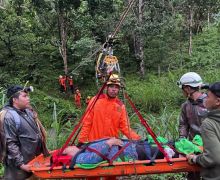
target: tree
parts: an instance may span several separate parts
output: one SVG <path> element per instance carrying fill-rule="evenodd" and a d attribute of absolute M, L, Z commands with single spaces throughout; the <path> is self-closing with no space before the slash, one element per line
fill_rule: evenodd
<path fill-rule="evenodd" d="M 53 44 L 57 46 L 58 46 L 60 54 L 63 60 L 64 66 L 64 72 L 67 76 L 68 72 L 68 55 L 67 48 L 68 50 L 67 44 L 69 32 L 71 28 L 70 27 L 70 17 L 72 13 L 73 15 L 75 10 L 76 11 L 80 6 L 80 0 L 53 0 L 48 2 L 48 1 L 41 0 L 40 2 L 36 1 L 33 1 L 32 3 L 38 13 L 43 13 L 44 17 L 48 15 L 46 11 L 47 10 L 49 9 L 53 14 L 56 17 L 57 21 L 56 27 L 58 28 L 57 31 L 58 34 L 56 36 L 60 40 Z M 52 20 L 53 23 L 51 25 L 55 22 Z"/>
<path fill-rule="evenodd" d="M 145 74 L 145 70 L 144 53 L 144 39 L 142 31 L 143 16 L 144 12 L 144 2 L 143 0 L 139 0 L 138 3 L 138 11 L 136 17 L 137 15 L 137 29 L 135 33 L 134 34 L 134 43 L 135 55 L 137 59 L 140 63 L 140 73 L 142 78 L 144 78 Z"/>

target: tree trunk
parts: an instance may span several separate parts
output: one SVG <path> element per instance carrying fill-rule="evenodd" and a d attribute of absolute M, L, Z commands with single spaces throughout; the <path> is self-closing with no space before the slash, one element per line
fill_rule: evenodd
<path fill-rule="evenodd" d="M 193 21 L 193 11 L 191 6 L 189 6 L 189 45 L 188 52 L 191 57 L 192 54 L 192 35 Z"/>
<path fill-rule="evenodd" d="M 161 73 L 161 67 L 158 63 L 158 77 L 160 77 Z"/>
<path fill-rule="evenodd" d="M 209 30 L 210 24 L 210 12 L 208 7 L 207 20 L 208 28 Z"/>
<path fill-rule="evenodd" d="M 60 34 L 61 46 L 59 47 L 60 53 L 63 59 L 64 65 L 64 72 L 66 76 L 68 74 L 68 70 L 67 55 L 67 22 L 64 16 L 64 12 L 62 8 L 59 13 L 59 17 L 60 29 Z"/>
<path fill-rule="evenodd" d="M 4 6 L 4 0 L 0 0 L 0 9 L 5 9 Z"/>
<path fill-rule="evenodd" d="M 143 37 L 140 29 L 141 29 L 142 24 L 143 20 L 143 7 L 144 5 L 143 0 L 139 0 L 138 7 L 138 27 L 139 27 L 136 33 L 135 34 L 135 55 L 138 60 L 139 60 L 140 64 L 140 69 L 141 77 L 144 78 L 145 74 L 145 70 L 144 53 L 144 48 Z"/>

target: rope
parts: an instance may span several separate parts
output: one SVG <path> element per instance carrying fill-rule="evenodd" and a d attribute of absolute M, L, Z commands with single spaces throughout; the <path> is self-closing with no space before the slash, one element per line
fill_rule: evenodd
<path fill-rule="evenodd" d="M 129 136 L 130 138 L 131 136 L 131 132 L 130 123 L 128 115 L 128 111 L 126 114 L 126 118 L 129 130 Z M 137 176 L 137 171 L 136 164 L 134 158 L 132 158 L 132 162 L 134 170 L 134 175 Z M 125 105 L 126 108 L 126 103 L 125 98 L 126 100 L 125 95 L 125 87 L 122 87 L 123 101 Z M 129 138 L 129 143 L 130 143 L 133 141 Z M 135 148 L 131 148 L 133 152 L 134 149 Z"/>
<path fill-rule="evenodd" d="M 130 104 L 133 110 L 134 110 L 138 117 L 141 123 L 146 129 L 148 132 L 152 137 L 157 145 L 159 149 L 164 155 L 165 158 L 167 162 L 171 164 L 170 158 L 169 158 L 167 154 L 164 150 L 160 143 L 158 142 L 156 134 L 153 132 L 149 125 L 137 109 L 134 104 L 129 97 L 127 93 L 125 93 L 125 96 L 126 98 Z"/>
<path fill-rule="evenodd" d="M 116 34 L 119 30 L 119 29 L 123 22 L 125 18 L 133 4 L 136 0 L 131 0 L 130 2 L 123 13 L 122 14 L 120 20 L 116 26 L 116 27 L 111 36 L 112 39 L 113 37 L 114 38 Z M 95 53 L 92 53 L 89 57 L 88 55 L 88 59 L 90 59 L 102 49 L 106 42 L 108 42 L 108 41 L 110 38 L 111 37 L 108 37 L 105 43 L 104 43 L 98 48 L 93 52 Z"/>
<path fill-rule="evenodd" d="M 90 113 L 99 97 L 101 95 L 107 84 L 107 82 L 110 76 L 109 76 L 99 91 L 94 100 L 89 106 L 86 110 L 82 117 L 81 118 L 78 124 L 77 124 L 72 132 L 65 143 L 62 147 L 59 152 L 59 155 L 62 154 L 62 153 L 64 150 L 68 145 L 71 140 L 77 131 L 80 127 L 85 117 Z M 77 137 L 77 136 L 73 139 L 75 140 Z M 74 143 L 73 141 L 72 144 Z M 78 133 L 77 134 L 78 136 Z"/>
<path fill-rule="evenodd" d="M 126 9 L 123 13 L 120 19 L 120 20 L 117 25 L 114 31 L 114 32 L 111 37 L 114 38 L 116 34 L 119 30 L 119 29 L 127 14 L 135 1 L 136 0 L 131 0 Z"/>

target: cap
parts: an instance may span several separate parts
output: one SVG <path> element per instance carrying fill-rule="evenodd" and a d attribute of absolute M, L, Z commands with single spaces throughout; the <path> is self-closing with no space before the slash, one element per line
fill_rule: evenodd
<path fill-rule="evenodd" d="M 205 86 L 204 89 L 208 89 L 210 91 L 215 95 L 220 98 L 220 82 L 216 82 L 208 86 Z"/>
<path fill-rule="evenodd" d="M 33 92 L 33 87 L 32 86 L 28 87 L 24 87 L 19 85 L 14 85 L 10 86 L 7 90 L 7 91 L 6 95 L 8 99 L 10 98 L 17 93 L 23 91 L 27 93 L 28 92 Z"/>

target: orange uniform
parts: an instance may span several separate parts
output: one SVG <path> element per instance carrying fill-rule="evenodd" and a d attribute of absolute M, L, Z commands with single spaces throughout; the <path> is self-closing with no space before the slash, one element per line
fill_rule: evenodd
<path fill-rule="evenodd" d="M 66 76 L 61 76 L 60 74 L 59 79 L 60 88 L 61 92 L 66 92 Z"/>
<path fill-rule="evenodd" d="M 73 84 L 73 79 L 68 77 L 67 78 L 68 82 L 71 87 Z"/>
<path fill-rule="evenodd" d="M 73 94 L 74 91 L 74 87 L 72 75 L 71 77 L 67 77 L 68 82 L 70 89 Z"/>
<path fill-rule="evenodd" d="M 93 108 L 83 121 L 83 125 L 78 139 L 80 143 L 81 142 L 93 141 L 98 139 L 110 137 L 114 137 L 118 138 L 119 136 L 119 131 L 121 131 L 127 137 L 135 140 L 139 140 L 140 138 L 141 137 L 132 130 L 129 127 L 127 119 L 127 113 L 125 107 L 125 106 L 118 98 L 110 99 L 106 94 L 102 94 L 99 98 Z M 93 98 L 90 102 L 90 104 L 95 99 Z"/>
<path fill-rule="evenodd" d="M 81 108 L 81 93 L 79 91 L 78 89 L 74 95 L 75 104 L 77 108 Z"/>

